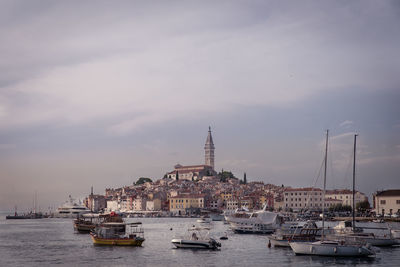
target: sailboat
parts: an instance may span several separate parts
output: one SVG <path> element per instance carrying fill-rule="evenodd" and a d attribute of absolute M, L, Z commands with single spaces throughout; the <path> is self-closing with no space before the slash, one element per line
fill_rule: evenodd
<path fill-rule="evenodd" d="M 368 233 L 364 232 L 363 228 L 356 227 L 355 222 L 355 209 L 356 205 L 355 200 L 355 182 L 356 150 L 356 146 L 357 136 L 355 133 L 354 138 L 353 163 L 353 186 L 352 191 L 353 195 L 352 202 L 353 209 L 352 210 L 352 221 L 343 221 L 333 228 L 337 232 L 336 236 L 342 238 L 353 238 L 353 239 L 366 242 L 374 246 L 391 246 L 399 244 L 398 240 L 392 237 L 391 229 L 387 228 L 374 228 L 375 230 L 386 231 L 381 235 L 375 235 L 375 233 Z"/>
<path fill-rule="evenodd" d="M 355 257 L 364 257 L 374 255 L 375 253 L 371 248 L 371 246 L 365 242 L 360 242 L 360 240 L 351 239 L 331 240 L 325 240 L 324 225 L 325 219 L 325 215 L 322 218 L 322 233 L 320 241 L 312 242 L 289 242 L 290 246 L 296 255 L 310 255 L 325 256 L 342 257 L 346 256 Z M 323 215 L 325 212 L 325 204 L 326 182 L 327 162 L 328 142 L 328 138 L 329 130 L 327 130 L 326 135 L 325 157 L 324 162 L 324 178 L 323 201 Z"/>

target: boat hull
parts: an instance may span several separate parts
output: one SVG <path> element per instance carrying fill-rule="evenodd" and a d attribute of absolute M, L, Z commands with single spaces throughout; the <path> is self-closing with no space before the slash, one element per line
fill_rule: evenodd
<path fill-rule="evenodd" d="M 111 239 L 101 238 L 94 235 L 91 235 L 92 240 L 94 245 L 98 245 L 115 246 L 141 246 L 144 241 L 144 239 L 140 238 L 121 238 Z"/>
<path fill-rule="evenodd" d="M 268 237 L 270 241 L 272 246 L 277 247 L 290 247 L 289 242 L 288 240 L 278 239 L 274 237 L 270 236 Z"/>
<path fill-rule="evenodd" d="M 95 225 L 80 225 L 74 224 L 74 228 L 77 232 L 82 233 L 87 233 L 85 234 L 89 233 L 95 229 Z"/>
<path fill-rule="evenodd" d="M 199 249 L 217 249 L 217 246 L 214 245 L 207 241 L 186 240 L 183 239 L 174 239 L 170 242 L 172 243 L 177 247 L 175 248 L 180 248 Z"/>
<path fill-rule="evenodd" d="M 319 242 L 315 242 L 311 243 L 307 242 L 290 242 L 289 244 L 296 255 L 311 255 L 322 256 L 345 257 L 365 257 L 369 256 L 374 255 L 374 252 L 370 249 L 363 246 L 342 245 L 334 244 L 327 244 Z"/>

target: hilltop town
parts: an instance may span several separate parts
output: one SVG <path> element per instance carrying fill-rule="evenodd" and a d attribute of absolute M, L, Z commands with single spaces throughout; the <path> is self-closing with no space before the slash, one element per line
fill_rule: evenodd
<path fill-rule="evenodd" d="M 264 207 L 270 210 L 299 212 L 306 211 L 321 211 L 324 204 L 326 209 L 352 209 L 352 191 L 347 189 L 328 190 L 325 195 L 325 201 L 323 201 L 323 194 L 321 188 L 293 188 L 289 186 L 269 184 L 259 181 L 247 181 L 245 172 L 242 178 L 235 177 L 233 173 L 229 171 L 216 172 L 214 163 L 215 159 L 214 152 L 215 148 L 210 127 L 209 129 L 205 145 L 205 164 L 185 166 L 178 164 L 174 166 L 173 170 L 165 173 L 164 177 L 155 181 L 149 178 L 141 178 L 133 184 L 118 188 L 106 188 L 104 195 L 95 194 L 91 193 L 85 200 L 85 205 L 94 212 L 103 211 L 117 211 L 130 213 L 157 212 L 172 215 L 182 215 L 199 214 L 201 210 L 217 211 L 228 210 L 234 210 L 238 208 L 253 209 L 260 209 Z M 355 202 L 357 207 L 369 208 L 368 198 L 364 193 L 355 191 Z"/>

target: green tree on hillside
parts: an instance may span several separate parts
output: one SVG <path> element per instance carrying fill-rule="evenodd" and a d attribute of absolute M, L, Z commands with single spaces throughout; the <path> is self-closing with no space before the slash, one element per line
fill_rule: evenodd
<path fill-rule="evenodd" d="M 149 178 L 144 177 L 140 177 L 136 183 L 135 184 L 135 185 L 139 185 L 143 184 L 147 182 L 151 182 L 150 183 L 153 181 Z"/>

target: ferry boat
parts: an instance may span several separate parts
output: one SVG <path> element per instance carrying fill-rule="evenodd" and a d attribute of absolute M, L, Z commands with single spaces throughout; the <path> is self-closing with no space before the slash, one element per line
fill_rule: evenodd
<path fill-rule="evenodd" d="M 90 233 L 92 240 L 94 245 L 123 246 L 141 246 L 144 241 L 144 232 L 140 222 L 133 223 L 115 222 L 107 222 L 109 223 L 104 223 L 96 227 L 94 231 Z"/>

